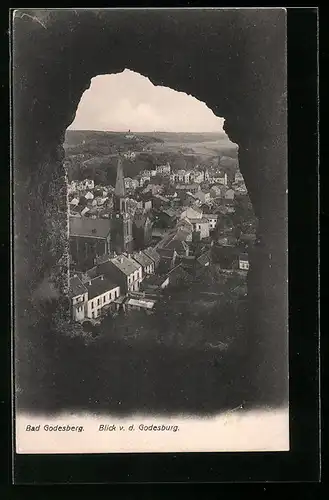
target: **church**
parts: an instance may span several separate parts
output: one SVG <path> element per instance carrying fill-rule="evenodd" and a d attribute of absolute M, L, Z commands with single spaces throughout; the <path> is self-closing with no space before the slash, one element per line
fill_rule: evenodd
<path fill-rule="evenodd" d="M 120 254 L 124 252 L 130 254 L 133 250 L 133 222 L 132 217 L 128 211 L 127 202 L 128 198 L 126 198 L 123 169 L 122 159 L 119 155 L 118 161 L 115 190 L 113 201 L 113 212 L 111 222 L 111 251 Z"/>

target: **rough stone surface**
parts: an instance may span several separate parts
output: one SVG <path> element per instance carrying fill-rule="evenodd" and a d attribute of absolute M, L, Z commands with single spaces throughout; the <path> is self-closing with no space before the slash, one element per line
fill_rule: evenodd
<path fill-rule="evenodd" d="M 247 355 L 246 376 L 262 398 L 277 402 L 286 392 L 285 374 L 286 364 L 287 263 L 286 174 L 287 150 L 286 135 L 285 11 L 278 9 L 259 10 L 258 9 L 213 11 L 199 10 L 164 12 L 157 10 L 141 11 L 16 11 L 13 22 L 13 67 L 15 222 L 15 266 L 18 320 L 29 318 L 31 297 L 57 265 L 66 248 L 65 234 L 67 221 L 65 213 L 65 173 L 62 165 L 64 133 L 74 118 L 80 98 L 95 75 L 122 72 L 126 67 L 147 76 L 156 85 L 163 85 L 192 95 L 205 103 L 217 115 L 225 118 L 225 129 L 231 140 L 239 145 L 240 168 L 244 177 L 256 215 L 259 219 L 259 245 L 251 259 L 249 278 L 250 316 L 250 349 Z"/>

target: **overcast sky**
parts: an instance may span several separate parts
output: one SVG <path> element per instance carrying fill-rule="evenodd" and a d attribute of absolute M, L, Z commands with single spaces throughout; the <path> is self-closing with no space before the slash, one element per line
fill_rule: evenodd
<path fill-rule="evenodd" d="M 83 130 L 125 131 L 129 129 L 136 132 L 153 131 L 182 132 L 222 132 L 223 119 L 216 117 L 212 111 L 202 102 L 193 97 L 166 87 L 154 86 L 147 77 L 126 69 L 123 73 L 108 75 L 100 75 L 92 79 L 91 86 L 82 96 L 74 121 L 68 129 Z"/>

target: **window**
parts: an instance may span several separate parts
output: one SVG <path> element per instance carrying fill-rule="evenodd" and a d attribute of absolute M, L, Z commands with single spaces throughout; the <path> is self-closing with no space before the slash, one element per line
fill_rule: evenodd
<path fill-rule="evenodd" d="M 106 301 L 106 295 L 104 295 L 103 298 L 103 305 Z"/>
<path fill-rule="evenodd" d="M 97 304 L 99 307 L 100 303 L 100 298 L 98 298 L 97 300 Z"/>

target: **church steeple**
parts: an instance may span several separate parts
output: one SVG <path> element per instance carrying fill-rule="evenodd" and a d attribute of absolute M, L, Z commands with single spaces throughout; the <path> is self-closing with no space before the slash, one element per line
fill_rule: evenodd
<path fill-rule="evenodd" d="M 119 155 L 118 159 L 116 181 L 113 203 L 114 201 L 114 212 L 111 219 L 111 244 L 112 250 L 119 254 L 123 252 L 131 253 L 133 247 L 132 224 L 132 218 L 128 211 L 127 200 L 125 190 L 123 168 L 122 159 Z"/>
<path fill-rule="evenodd" d="M 114 196 L 114 208 L 116 212 L 123 213 L 127 211 L 125 190 L 124 179 L 122 159 L 119 155 L 118 159 L 117 168 L 116 182 Z"/>

